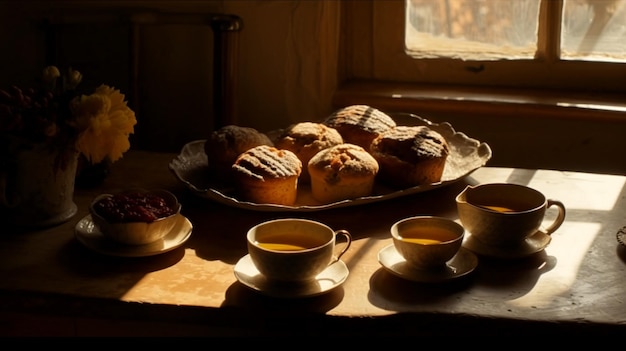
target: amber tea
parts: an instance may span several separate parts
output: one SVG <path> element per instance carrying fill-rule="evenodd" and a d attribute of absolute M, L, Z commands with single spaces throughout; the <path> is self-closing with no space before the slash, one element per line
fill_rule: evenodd
<path fill-rule="evenodd" d="M 325 244 L 317 238 L 300 235 L 296 233 L 279 233 L 265 236 L 263 239 L 256 242 L 257 245 L 265 249 L 281 251 L 298 251 L 312 248 Z"/>
<path fill-rule="evenodd" d="M 499 206 L 483 205 L 479 205 L 482 207 L 498 212 L 505 212 L 503 213 L 512 212 L 518 212 L 521 211 L 510 207 Z"/>
<path fill-rule="evenodd" d="M 402 232 L 401 236 L 401 240 L 415 243 L 427 245 L 438 244 L 456 239 L 458 235 L 442 228 L 434 227 L 418 227 L 420 228 L 415 228 Z"/>

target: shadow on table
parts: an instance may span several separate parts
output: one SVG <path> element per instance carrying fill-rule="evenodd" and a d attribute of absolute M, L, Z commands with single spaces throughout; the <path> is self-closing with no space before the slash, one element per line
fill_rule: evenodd
<path fill-rule="evenodd" d="M 227 290 L 225 294 L 225 299 L 221 307 L 234 307 L 271 314 L 274 316 L 292 314 L 296 310 L 298 314 L 303 313 L 325 313 L 333 309 L 343 300 L 344 294 L 344 288 L 340 286 L 326 293 L 320 295 L 308 297 L 286 298 L 277 298 L 264 295 L 247 287 L 239 282 L 234 282 Z"/>
<path fill-rule="evenodd" d="M 185 256 L 185 249 L 180 247 L 168 252 L 152 256 L 140 257 L 121 257 L 105 255 L 91 250 L 85 247 L 74 238 L 71 238 L 62 248 L 58 253 L 58 260 L 65 266 L 67 270 L 81 277 L 83 282 L 91 280 L 98 284 L 104 284 L 107 278 L 116 279 L 120 273 L 126 275 L 127 289 L 130 289 L 133 285 L 147 274 L 151 272 L 162 270 L 175 265 Z M 120 294 L 124 293 L 126 289 L 118 285 L 115 289 L 120 289 Z"/>
<path fill-rule="evenodd" d="M 616 248 L 616 252 L 618 257 L 619 257 L 622 262 L 626 263 L 626 246 L 619 244 L 618 244 Z"/>
<path fill-rule="evenodd" d="M 523 259 L 513 260 L 501 260 L 479 257 L 479 264 L 475 271 L 468 275 L 440 283 L 421 283 L 407 280 L 392 274 L 381 268 L 372 275 L 370 282 L 369 300 L 373 305 L 387 310 L 400 311 L 425 311 L 441 309 L 450 310 L 471 300 L 482 300 L 489 304 L 516 299 L 528 293 L 535 285 L 541 275 L 553 269 L 556 264 L 556 258 L 552 256 L 547 256 L 545 250 Z"/>

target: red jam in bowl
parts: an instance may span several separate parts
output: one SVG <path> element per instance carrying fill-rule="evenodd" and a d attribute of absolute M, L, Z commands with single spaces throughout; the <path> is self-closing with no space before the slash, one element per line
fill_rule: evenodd
<path fill-rule="evenodd" d="M 166 200 L 161 196 L 154 194 L 138 192 L 127 192 L 113 195 L 102 199 L 94 204 L 94 210 L 105 219 L 110 222 L 152 222 L 158 219 L 170 216 L 176 213 L 176 209 L 169 206 Z"/>

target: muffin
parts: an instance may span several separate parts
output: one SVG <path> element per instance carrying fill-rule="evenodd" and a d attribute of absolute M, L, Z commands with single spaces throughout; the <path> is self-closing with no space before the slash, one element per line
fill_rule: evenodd
<path fill-rule="evenodd" d="M 397 188 L 404 188 L 440 182 L 449 152 L 449 145 L 441 134 L 425 126 L 398 126 L 382 134 L 371 143 L 370 153 L 378 162 L 380 169 L 377 177 L 382 182 Z"/>
<path fill-rule="evenodd" d="M 294 153 L 288 150 L 278 149 L 272 146 L 264 145 L 259 145 L 244 152 L 237 158 L 231 168 L 233 177 L 239 197 L 245 201 L 262 204 L 294 205 L 296 200 L 298 180 L 302 170 L 302 163 Z"/>
<path fill-rule="evenodd" d="M 204 149 L 208 159 L 208 163 L 210 172 L 225 180 L 230 179 L 230 174 L 231 168 L 238 156 L 251 148 L 261 145 L 273 146 L 273 143 L 267 135 L 253 128 L 234 125 L 227 125 L 217 130 L 213 131 L 205 142 Z"/>
<path fill-rule="evenodd" d="M 310 183 L 310 177 L 306 166 L 311 158 L 320 151 L 329 147 L 343 143 L 343 139 L 337 130 L 321 123 L 309 122 L 302 122 L 293 124 L 281 131 L 273 141 L 276 148 L 289 150 L 296 154 L 302 163 L 303 169 L 299 179 L 300 184 Z"/>
<path fill-rule="evenodd" d="M 326 118 L 323 123 L 328 126 L 336 129 L 341 135 L 345 143 L 349 143 L 361 146 L 366 150 L 369 150 L 371 142 L 382 133 L 396 126 L 395 122 L 390 116 L 375 108 L 365 105 L 353 105 L 338 110 Z"/>
<path fill-rule="evenodd" d="M 310 175 L 311 189 L 313 198 L 322 203 L 330 203 L 347 199 L 352 199 L 372 194 L 375 178 L 379 169 L 377 161 L 365 149 L 360 146 L 348 143 L 344 143 L 322 150 L 312 157 L 307 166 Z"/>

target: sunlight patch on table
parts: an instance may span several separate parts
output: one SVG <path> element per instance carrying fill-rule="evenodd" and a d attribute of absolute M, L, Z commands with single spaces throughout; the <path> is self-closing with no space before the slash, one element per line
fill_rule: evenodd
<path fill-rule="evenodd" d="M 551 270 L 541 275 L 533 289 L 523 296 L 514 300 L 507 302 L 513 306 L 522 307 L 534 307 L 538 308 L 548 306 L 555 300 L 567 295 L 577 277 L 580 268 L 590 247 L 597 236 L 601 232 L 602 225 L 598 223 L 569 223 L 565 222 L 562 227 L 553 234 L 552 242 L 546 249 L 547 254 L 556 258 L 556 266 Z"/>
<path fill-rule="evenodd" d="M 564 204 L 567 210 L 579 209 L 608 211 L 613 209 L 622 194 L 614 189 L 622 189 L 623 193 L 626 183 L 623 177 L 614 175 L 604 175 L 570 172 L 562 172 L 565 177 L 572 178 L 573 181 L 557 181 L 554 176 L 551 176 L 547 173 L 555 171 L 539 171 L 533 177 L 528 186 L 543 192 L 546 198 L 558 200 L 566 198 L 569 200 Z M 583 184 L 588 183 L 593 183 L 592 187 Z M 571 193 L 577 193 L 575 197 L 571 196 Z M 581 184 L 576 186 L 573 184 Z"/>

